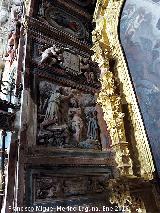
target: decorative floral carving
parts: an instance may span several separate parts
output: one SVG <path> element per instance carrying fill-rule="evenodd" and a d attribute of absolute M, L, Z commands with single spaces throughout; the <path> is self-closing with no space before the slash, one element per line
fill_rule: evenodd
<path fill-rule="evenodd" d="M 112 204 L 116 204 L 121 208 L 127 207 L 126 211 L 131 213 L 134 212 L 141 213 L 146 212 L 146 209 L 142 197 L 141 199 L 141 194 L 137 191 L 136 187 L 138 188 L 139 186 L 144 184 L 144 188 L 145 187 L 145 183 L 143 179 L 138 179 L 134 178 L 128 179 L 123 177 L 123 180 L 122 178 L 116 179 L 110 179 L 109 182 L 108 188 L 110 192 L 110 201 Z M 146 187 L 148 184 L 150 183 L 146 183 Z"/>
<path fill-rule="evenodd" d="M 109 185 L 111 202 L 120 206 L 118 207 L 128 206 L 128 212 L 146 212 L 143 201 L 137 192 L 144 189 L 149 182 L 143 185 L 143 178 L 149 180 L 153 178 L 154 167 L 151 153 L 141 117 L 136 100 L 133 88 L 120 44 L 117 32 L 120 10 L 124 1 L 123 0 L 117 1 L 107 1 L 103 0 L 103 5 L 101 1 L 97 2 L 94 19 L 96 23 L 96 28 L 93 32 L 93 38 L 94 42 L 93 49 L 95 53 L 93 59 L 97 61 L 102 71 L 102 78 L 101 82 L 102 86 L 102 90 L 99 94 L 98 101 L 101 105 L 104 113 L 104 119 L 106 120 L 112 141 L 112 146 L 115 152 L 115 159 L 120 172 L 120 176 L 114 179 L 109 181 Z M 115 82 L 118 78 L 121 84 L 120 88 L 129 106 L 129 112 L 135 137 L 135 141 L 131 144 L 137 148 L 141 165 L 141 178 L 133 176 L 132 167 L 132 162 L 129 153 L 129 145 L 125 138 L 125 133 L 123 123 L 123 119 L 124 115 L 121 109 L 121 100 L 120 95 L 116 93 L 117 89 Z M 116 64 L 114 68 L 110 66 L 110 59 L 116 59 Z"/>
<path fill-rule="evenodd" d="M 109 71 L 104 74 L 104 75 L 101 81 L 102 85 L 102 89 L 100 93 L 99 94 L 98 101 L 101 105 L 104 113 L 104 118 L 107 122 L 108 128 L 109 129 L 112 140 L 112 146 L 115 151 L 116 155 L 116 160 L 121 175 L 132 175 L 132 164 L 131 160 L 129 156 L 128 143 L 124 141 L 126 141 L 125 136 L 125 132 L 123 124 L 123 119 L 124 115 L 121 111 L 121 104 L 120 97 L 116 94 L 115 90 L 116 88 L 114 82 L 113 74 Z"/>

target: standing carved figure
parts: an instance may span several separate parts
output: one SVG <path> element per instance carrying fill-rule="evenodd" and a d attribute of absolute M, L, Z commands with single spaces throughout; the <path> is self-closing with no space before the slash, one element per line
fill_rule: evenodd
<path fill-rule="evenodd" d="M 80 113 L 76 112 L 75 112 L 73 117 L 72 120 L 72 128 L 74 132 L 73 136 L 75 140 L 75 141 L 79 143 L 82 135 L 83 121 L 80 116 Z"/>
<path fill-rule="evenodd" d="M 67 104 L 69 101 L 71 97 L 72 99 L 73 95 L 72 93 L 68 95 L 64 95 L 63 93 L 64 91 L 62 87 L 61 87 L 57 89 L 52 93 L 49 99 L 47 109 L 45 114 L 44 123 L 51 122 L 52 122 L 57 125 L 61 125 L 64 124 L 66 115 L 67 114 L 69 113 L 65 111 L 67 110 L 64 110 L 64 107 L 62 103 L 63 102 L 65 101 Z"/>
<path fill-rule="evenodd" d="M 49 99 L 48 104 L 48 105 L 45 116 L 44 121 L 49 120 L 54 120 L 56 124 L 59 124 L 61 120 L 60 104 L 61 102 L 61 93 L 60 89 L 58 89 L 53 93 L 51 95 Z"/>
<path fill-rule="evenodd" d="M 96 112 L 90 112 L 88 116 L 88 125 L 87 138 L 90 139 L 97 140 L 98 136 L 98 125 L 97 121 Z"/>

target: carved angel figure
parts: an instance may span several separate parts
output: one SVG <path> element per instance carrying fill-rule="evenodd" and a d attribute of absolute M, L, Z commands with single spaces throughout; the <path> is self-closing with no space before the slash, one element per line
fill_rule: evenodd
<path fill-rule="evenodd" d="M 40 64 L 47 63 L 51 66 L 56 64 L 61 65 L 62 65 L 63 59 L 63 57 L 62 50 L 58 48 L 54 45 L 52 47 L 48 48 L 43 52 L 42 53 L 42 57 L 40 63 Z"/>

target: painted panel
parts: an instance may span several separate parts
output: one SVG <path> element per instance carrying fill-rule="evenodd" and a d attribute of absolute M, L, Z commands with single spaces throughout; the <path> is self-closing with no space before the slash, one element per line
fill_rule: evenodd
<path fill-rule="evenodd" d="M 160 7 L 160 0 L 127 0 L 122 13 L 120 25 L 120 32 L 121 42 L 125 52 L 131 74 L 134 84 L 143 117 L 147 131 L 150 141 L 153 153 L 155 159 L 159 174 L 160 174 L 160 121 L 160 13 L 159 15 Z"/>

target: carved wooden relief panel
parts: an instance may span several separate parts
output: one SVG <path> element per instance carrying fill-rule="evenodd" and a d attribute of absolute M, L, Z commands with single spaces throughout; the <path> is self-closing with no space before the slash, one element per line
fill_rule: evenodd
<path fill-rule="evenodd" d="M 31 100 L 33 107 L 30 111 L 36 119 L 32 122 L 34 127 L 34 133 L 28 140 L 29 142 L 28 157 L 26 165 L 26 189 L 27 205 L 36 205 L 42 203 L 48 205 L 78 205 L 82 206 L 87 203 L 92 206 L 95 201 L 104 203 L 105 197 L 105 186 L 106 182 L 112 175 L 112 167 L 114 163 L 111 158 L 113 153 L 108 150 L 108 136 L 103 133 L 107 128 L 102 121 L 102 113 L 96 102 L 96 95 L 99 91 L 101 86 L 99 79 L 100 75 L 100 70 L 97 64 L 91 58 L 93 52 L 90 48 L 91 40 L 91 15 L 86 8 L 94 1 L 78 1 L 42 0 L 36 5 L 37 11 L 34 15 L 26 18 L 29 30 L 28 35 L 28 54 L 29 62 L 26 63 L 28 75 L 31 75 L 27 85 L 31 94 Z M 28 130 L 32 135 L 33 129 L 31 125 Z M 30 141 L 31 137 L 34 141 Z"/>
<path fill-rule="evenodd" d="M 100 166 L 100 165 L 89 167 L 87 171 L 87 167 L 70 165 L 69 167 L 59 166 L 55 167 L 51 167 L 47 170 L 42 167 L 35 167 L 31 166 L 27 167 L 26 183 L 27 189 L 26 187 L 26 192 L 27 200 L 26 205 L 41 205 L 43 202 L 43 205 L 48 205 L 52 204 L 52 207 L 56 207 L 58 205 L 62 206 L 67 204 L 71 206 L 76 204 L 81 206 L 85 203 L 90 203 L 101 202 L 104 204 L 106 201 L 107 183 L 108 179 L 112 177 L 111 170 L 105 166 Z M 94 170 L 94 173 L 89 173 Z"/>
<path fill-rule="evenodd" d="M 54 199 L 63 199 L 67 198 L 71 199 L 73 197 L 81 196 L 89 194 L 102 193 L 105 191 L 105 182 L 108 179 L 102 176 L 95 177 L 97 176 L 78 176 L 74 177 L 66 176 L 40 176 L 42 177 L 35 176 L 34 179 L 34 194 L 35 202 L 42 202 L 47 200 L 50 201 Z"/>
<path fill-rule="evenodd" d="M 66 87 L 45 81 L 41 81 L 39 84 L 39 90 L 38 119 L 38 133 L 37 144 L 48 144 L 55 147 L 74 148 L 83 148 L 100 149 L 100 141 L 99 134 L 100 132 L 97 117 L 97 112 L 95 107 L 96 101 L 94 95 L 88 93 L 84 93 L 76 89 L 72 89 L 71 87 Z"/>

